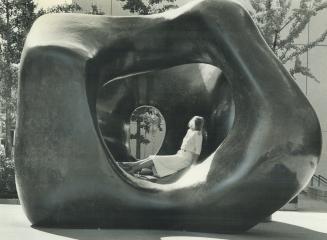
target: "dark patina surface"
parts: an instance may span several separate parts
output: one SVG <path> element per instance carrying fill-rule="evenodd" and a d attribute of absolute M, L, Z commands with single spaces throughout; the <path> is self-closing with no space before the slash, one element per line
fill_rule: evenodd
<path fill-rule="evenodd" d="M 16 136 L 15 155 L 19 196 L 27 216 L 32 224 L 40 226 L 179 229 L 218 232 L 238 232 L 247 230 L 277 210 L 301 191 L 313 175 L 319 159 L 321 148 L 321 131 L 315 112 L 289 74 L 268 47 L 246 10 L 237 2 L 224 0 L 218 1 L 205 0 L 191 3 L 177 10 L 153 16 L 121 17 L 93 16 L 74 14 L 54 14 L 41 17 L 34 25 L 27 39 L 22 59 L 19 92 L 19 112 Z M 169 184 L 158 184 L 135 178 L 122 171 L 114 162 L 128 160 L 128 151 L 124 146 L 123 124 L 127 122 L 131 112 L 138 106 L 143 104 L 152 105 L 160 109 L 167 121 L 167 135 L 160 154 L 169 154 L 176 151 L 185 131 L 185 125 L 190 116 L 201 115 L 206 118 L 208 135 L 200 163 L 187 171 L 176 181 Z M 189 71 L 179 74 L 186 66 L 179 66 L 192 63 L 206 63 L 218 67 L 224 73 L 217 78 L 209 80 L 214 87 L 207 89 L 204 84 L 206 80 Z M 101 130 L 113 138 L 113 142 L 106 146 L 101 136 Z M 98 118 L 105 123 L 99 129 Z M 141 94 L 146 87 L 147 94 Z"/>

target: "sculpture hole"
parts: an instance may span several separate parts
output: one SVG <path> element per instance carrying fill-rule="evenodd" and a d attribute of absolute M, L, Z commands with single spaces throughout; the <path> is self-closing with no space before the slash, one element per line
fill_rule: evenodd
<path fill-rule="evenodd" d="M 188 64 L 139 74 L 133 74 L 113 79 L 106 79 L 106 74 L 100 75 L 104 78 L 99 81 L 105 83 L 98 90 L 96 101 L 97 124 L 99 128 L 99 132 L 107 152 L 109 161 L 113 161 L 117 167 L 117 172 L 122 174 L 122 178 L 143 187 L 149 186 L 143 180 L 160 184 L 170 184 L 185 181 L 190 183 L 205 178 L 210 169 L 210 157 L 225 138 L 233 125 L 235 112 L 233 97 L 230 85 L 221 70 L 208 64 Z M 147 166 L 142 170 L 135 172 L 130 171 L 134 162 L 145 159 L 150 155 L 165 157 L 177 154 L 180 149 L 188 130 L 188 122 L 195 116 L 204 117 L 205 125 L 201 151 L 195 163 L 169 175 L 161 176 L 154 172 L 152 166 Z"/>
<path fill-rule="evenodd" d="M 131 153 L 131 155 L 137 159 L 144 159 L 151 155 L 156 155 L 159 151 L 161 147 L 165 137 L 166 129 L 166 123 L 164 118 L 160 111 L 156 108 L 152 106 L 140 106 L 133 111 L 130 117 L 129 138 L 129 146 Z"/>

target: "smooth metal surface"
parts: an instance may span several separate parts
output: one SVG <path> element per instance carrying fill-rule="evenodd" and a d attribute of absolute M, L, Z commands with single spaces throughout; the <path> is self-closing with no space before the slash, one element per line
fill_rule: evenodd
<path fill-rule="evenodd" d="M 218 1 L 205 0 L 191 3 L 177 10 L 153 16 L 123 17 L 89 16 L 74 14 L 47 15 L 40 18 L 34 25 L 28 37 L 22 58 L 19 99 L 19 114 L 16 136 L 15 157 L 19 195 L 27 216 L 33 224 L 41 226 L 183 229 L 195 231 L 228 232 L 239 232 L 249 229 L 278 209 L 303 189 L 315 171 L 321 151 L 321 130 L 314 110 L 288 73 L 266 44 L 246 10 L 237 2 L 224 0 Z M 124 138 L 121 128 L 122 122 L 136 106 L 148 101 L 161 110 L 167 122 L 167 138 L 162 149 L 163 153 L 174 151 L 182 134 L 186 119 L 195 114 L 206 117 L 208 129 L 208 140 L 201 163 L 193 167 L 176 181 L 169 184 L 158 184 L 134 178 L 120 170 L 114 162 L 114 158 L 128 159 L 128 155 L 124 149 L 120 152 L 109 145 L 109 152 L 103 141 L 99 128 L 96 108 L 111 112 L 110 107 L 115 114 L 110 116 L 110 124 L 118 131 L 112 134 L 118 140 L 113 143 L 121 146 Z M 181 70 L 168 68 L 191 63 L 208 63 L 222 70 L 227 81 L 222 80 L 222 75 L 208 92 L 208 80 L 192 74 L 180 77 L 160 78 L 165 74 L 177 74 Z M 135 97 L 149 77 L 148 100 Z M 148 77 L 133 75 L 150 71 Z M 117 79 L 115 84 L 111 79 L 127 75 L 131 77 Z M 101 91 L 108 92 L 101 96 Z"/>

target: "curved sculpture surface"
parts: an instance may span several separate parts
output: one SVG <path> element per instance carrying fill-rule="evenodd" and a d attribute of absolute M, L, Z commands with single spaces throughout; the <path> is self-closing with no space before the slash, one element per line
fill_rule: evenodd
<path fill-rule="evenodd" d="M 191 3 L 179 9 L 152 16 L 122 17 L 94 16 L 75 14 L 54 14 L 44 16 L 37 20 L 28 36 L 22 57 L 19 91 L 19 110 L 15 144 L 15 158 L 19 196 L 27 216 L 32 224 L 40 226 L 106 227 L 113 228 L 160 228 L 220 232 L 238 232 L 247 230 L 277 210 L 301 191 L 311 178 L 318 163 L 321 149 L 321 130 L 314 110 L 291 77 L 266 44 L 248 13 L 241 5 L 234 1 L 223 0 L 217 1 L 204 0 Z M 129 156 L 123 145 L 124 140 L 122 127 L 135 107 L 142 104 L 152 105 L 160 109 L 167 121 L 167 133 L 161 154 L 173 152 L 177 147 L 176 139 L 180 139 L 184 133 L 180 129 L 192 115 L 202 115 L 206 118 L 209 136 L 201 163 L 193 166 L 175 181 L 167 184 L 158 184 L 135 178 L 120 169 L 114 162 L 127 160 Z M 188 71 L 178 75 L 184 64 L 204 63 L 218 67 L 222 72 L 219 77 L 213 78 L 198 77 Z M 133 97 L 143 89 L 145 78 L 149 79 L 149 94 L 145 99 Z M 114 141 L 106 146 L 102 135 L 107 130 Z M 107 124 L 108 128 L 99 125 L 98 118 Z M 187 65 L 191 68 L 199 65 Z"/>

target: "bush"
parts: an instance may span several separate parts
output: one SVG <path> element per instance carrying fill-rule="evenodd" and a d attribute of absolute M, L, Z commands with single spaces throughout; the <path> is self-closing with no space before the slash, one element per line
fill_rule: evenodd
<path fill-rule="evenodd" d="M 6 158 L 3 152 L 0 152 L 0 198 L 17 198 L 17 193 L 15 183 L 15 169 L 14 160 L 11 158 Z"/>

